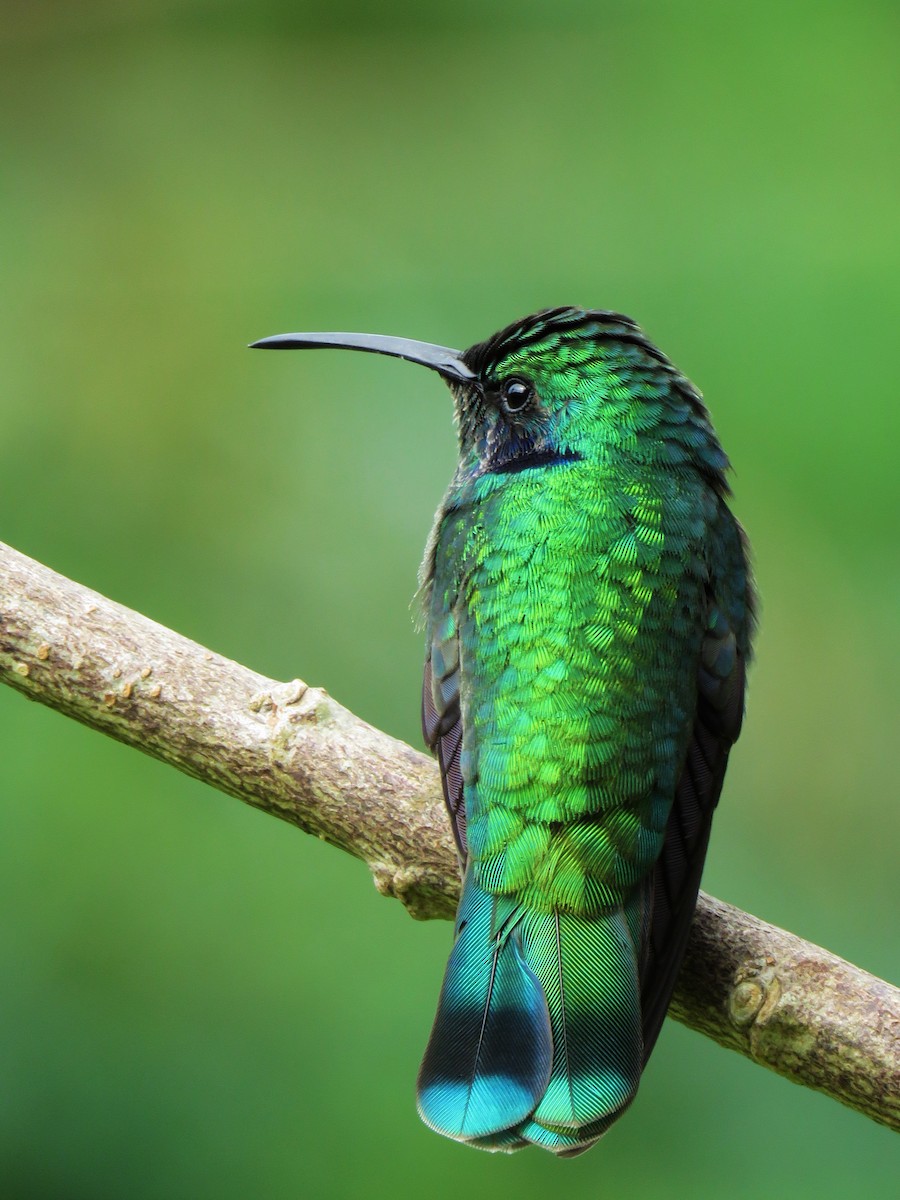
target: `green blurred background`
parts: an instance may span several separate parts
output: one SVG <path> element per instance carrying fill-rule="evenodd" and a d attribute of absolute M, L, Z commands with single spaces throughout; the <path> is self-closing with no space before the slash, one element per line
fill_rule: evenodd
<path fill-rule="evenodd" d="M 322 685 L 368 720 L 417 745 L 420 643 L 408 613 L 421 548 L 455 456 L 448 398 L 438 381 L 400 363 L 357 355 L 260 356 L 243 349 L 252 338 L 296 328 L 360 328 L 465 346 L 535 308 L 566 302 L 631 312 L 704 390 L 735 467 L 736 508 L 752 536 L 764 609 L 746 731 L 732 762 L 705 879 L 707 889 L 890 978 L 898 975 L 895 685 L 897 381 L 893 361 L 900 315 L 898 9 L 894 3 L 519 2 L 152 0 L 6 3 L 0 12 L 0 537 L 57 569 L 262 672 Z M 889 1191 L 900 1161 L 894 1136 L 824 1097 L 795 1087 L 669 1022 L 632 1112 L 592 1154 L 566 1164 L 536 1152 L 494 1159 L 441 1140 L 417 1123 L 412 1090 L 451 936 L 447 924 L 414 925 L 399 905 L 378 899 L 363 866 L 160 765 L 0 688 L 0 1195 L 11 1200 L 457 1196 L 676 1197 L 841 1196 Z"/>

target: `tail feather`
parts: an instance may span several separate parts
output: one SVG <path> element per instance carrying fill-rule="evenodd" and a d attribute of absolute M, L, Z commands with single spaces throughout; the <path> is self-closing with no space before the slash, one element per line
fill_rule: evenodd
<path fill-rule="evenodd" d="M 531 1119 L 520 1127 L 520 1134 L 530 1142 L 563 1151 L 595 1142 L 629 1104 L 637 1091 L 642 1065 L 642 1045 L 638 964 L 626 914 L 620 909 L 589 918 L 558 912 L 528 915 L 522 923 L 526 957 L 541 982 L 550 1009 L 554 1051 L 551 1079 Z"/>
<path fill-rule="evenodd" d="M 552 1058 L 550 1021 L 542 986 L 524 959 L 517 925 L 497 922 L 498 899 L 480 888 L 469 869 L 466 875 L 456 925 L 456 940 L 447 967 L 435 1023 L 419 1074 L 418 1103 L 421 1119 L 439 1132 L 461 1141 L 483 1138 L 513 1129 L 533 1111 L 548 1082 Z"/>
<path fill-rule="evenodd" d="M 566 1155 L 577 1153 L 598 1139 L 634 1098 L 643 1066 L 638 955 L 634 935 L 642 920 L 640 888 L 626 908 L 586 918 L 554 910 L 544 913 L 521 909 L 481 888 L 468 867 L 457 919 L 456 941 L 448 963 L 435 1024 L 419 1075 L 419 1112 L 428 1125 L 447 1136 L 490 1150 L 513 1150 L 529 1142 Z"/>
<path fill-rule="evenodd" d="M 492 1152 L 512 1153 L 517 1150 L 527 1147 L 530 1143 L 518 1134 L 517 1130 L 513 1129 L 488 1135 L 483 1138 L 466 1139 L 466 1144 L 472 1147 Z"/>

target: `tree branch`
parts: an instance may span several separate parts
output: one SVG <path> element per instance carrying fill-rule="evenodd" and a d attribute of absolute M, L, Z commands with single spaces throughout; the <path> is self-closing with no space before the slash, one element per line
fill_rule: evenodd
<path fill-rule="evenodd" d="M 416 918 L 452 917 L 459 890 L 457 864 L 441 797 L 437 768 L 431 759 L 361 721 L 318 688 L 269 680 L 55 573 L 0 543 L 0 682 L 327 841 L 367 862 L 380 893 L 398 897 Z M 702 893 L 670 1014 L 676 1019 L 796 1082 L 824 1092 L 892 1129 L 900 1129 L 900 990 L 823 950 Z"/>

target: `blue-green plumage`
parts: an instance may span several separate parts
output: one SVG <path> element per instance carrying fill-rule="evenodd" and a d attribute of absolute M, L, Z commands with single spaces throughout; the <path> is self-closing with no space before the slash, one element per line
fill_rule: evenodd
<path fill-rule="evenodd" d="M 554 1049 L 547 998 L 523 948 L 524 932 L 517 922 L 505 929 L 504 901 L 483 890 L 471 874 L 467 874 L 456 920 L 456 941 L 448 965 L 439 1006 L 439 1016 L 420 1076 L 419 1107 L 424 1120 L 433 1127 L 463 1140 L 482 1138 L 527 1119 L 541 1099 L 550 1077 Z"/>
<path fill-rule="evenodd" d="M 565 1156 L 593 1145 L 630 1103 L 662 1023 L 681 962 L 728 753 L 740 730 L 752 620 L 752 595 L 743 536 L 726 504 L 725 459 L 699 394 L 628 318 L 610 312 L 556 308 L 521 321 L 464 353 L 395 339 L 341 334 L 297 334 L 266 341 L 275 348 L 343 345 L 419 361 L 446 377 L 455 398 L 460 463 L 437 515 L 422 574 L 428 640 L 422 702 L 425 739 L 437 755 L 464 876 L 455 934 L 433 1031 L 419 1074 L 419 1113 L 437 1131 L 480 1148 L 509 1151 L 531 1143 Z"/>

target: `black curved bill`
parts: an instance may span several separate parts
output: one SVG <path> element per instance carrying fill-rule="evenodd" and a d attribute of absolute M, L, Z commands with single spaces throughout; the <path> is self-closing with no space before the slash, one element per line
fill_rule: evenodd
<path fill-rule="evenodd" d="M 404 338 L 379 335 L 338 332 L 310 332 L 277 335 L 259 340 L 251 344 L 250 348 L 285 350 L 292 349 L 342 348 L 377 353 L 399 358 L 428 367 L 450 380 L 468 382 L 475 378 L 474 372 L 463 362 L 460 352 L 454 349 Z"/>

